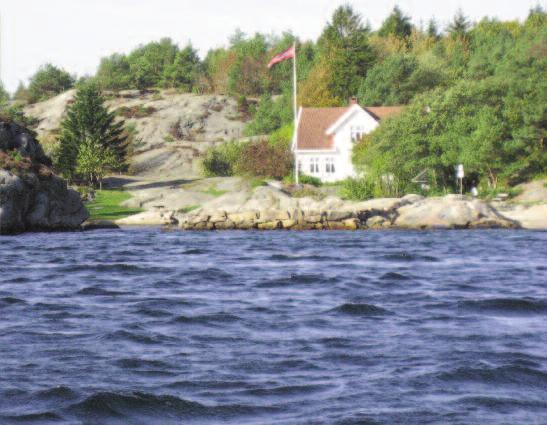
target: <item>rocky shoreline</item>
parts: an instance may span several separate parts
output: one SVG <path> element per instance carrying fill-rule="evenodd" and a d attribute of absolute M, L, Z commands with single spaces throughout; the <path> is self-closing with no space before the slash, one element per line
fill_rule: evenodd
<path fill-rule="evenodd" d="M 68 188 L 66 182 L 53 174 L 50 167 L 51 162 L 33 136 L 23 128 L 15 124 L 6 122 L 0 122 L 0 158 L 5 168 L 0 168 L 0 234 L 10 234 L 28 231 L 46 231 L 79 230 L 82 223 L 87 219 L 89 215 L 77 192 Z"/>
<path fill-rule="evenodd" d="M 440 198 L 427 198 L 417 195 L 409 195 L 402 198 L 375 199 L 363 202 L 348 202 L 332 196 L 322 200 L 307 198 L 294 198 L 279 189 L 271 187 L 259 187 L 249 194 L 228 194 L 208 203 L 201 208 L 189 213 L 180 213 L 164 210 L 149 211 L 115 222 L 120 225 L 161 225 L 184 230 L 361 230 L 388 229 L 460 229 L 501 228 L 514 229 L 522 227 L 517 221 L 507 218 L 490 205 L 480 200 L 458 195 L 451 195 Z"/>

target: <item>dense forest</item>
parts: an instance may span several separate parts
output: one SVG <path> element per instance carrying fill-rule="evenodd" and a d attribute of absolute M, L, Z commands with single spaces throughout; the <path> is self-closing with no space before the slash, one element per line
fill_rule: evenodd
<path fill-rule="evenodd" d="M 115 54 L 101 60 L 96 75 L 79 79 L 52 65 L 46 65 L 39 69 L 26 87 L 22 83 L 12 98 L 20 102 L 36 102 L 91 80 L 102 90 L 116 91 L 127 89 L 172 88 L 183 92 L 227 94 L 236 97 L 241 105 L 247 105 L 247 98 L 260 98 L 258 106 L 250 111 L 252 118 L 247 128 L 247 135 L 270 134 L 291 125 L 291 62 L 282 63 L 270 70 L 266 66 L 270 58 L 296 42 L 298 51 L 299 104 L 306 106 L 344 106 L 350 97 L 357 95 L 361 105 L 409 105 L 401 116 L 388 120 L 358 145 L 354 157 L 355 164 L 370 176 L 392 175 L 398 182 L 397 191 L 411 190 L 410 183 L 416 175 L 426 171 L 434 188 L 449 188 L 453 183 L 453 166 L 463 162 L 470 173 L 469 184 L 479 183 L 491 187 L 517 183 L 545 173 L 547 156 L 545 147 L 547 90 L 547 14 L 540 8 L 532 9 L 525 22 L 511 21 L 504 22 L 487 18 L 472 24 L 463 12 L 458 12 L 447 27 L 441 29 L 433 19 L 426 26 L 416 26 L 406 14 L 396 6 L 378 30 L 372 30 L 358 10 L 344 5 L 336 10 L 317 41 L 302 41 L 287 33 L 277 36 L 261 34 L 248 35 L 238 30 L 230 39 L 227 46 L 210 50 L 202 60 L 192 45 L 180 47 L 169 38 L 141 46 L 127 54 Z M 8 96 L 0 87 L 0 102 Z"/>

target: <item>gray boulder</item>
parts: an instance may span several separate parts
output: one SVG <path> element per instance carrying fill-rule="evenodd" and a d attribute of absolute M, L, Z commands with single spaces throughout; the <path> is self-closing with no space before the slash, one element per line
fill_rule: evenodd
<path fill-rule="evenodd" d="M 87 219 L 89 215 L 76 191 L 69 189 L 65 181 L 53 175 L 49 167 L 51 162 L 31 133 L 16 124 L 0 122 L 0 153 L 6 158 L 7 152 L 17 151 L 23 157 L 27 158 L 25 166 L 18 169 L 12 166 L 7 169 L 0 168 L 0 234 L 40 230 L 50 231 L 55 230 L 72 230 L 79 229 L 81 224 Z"/>
<path fill-rule="evenodd" d="M 408 205 L 403 206 L 397 210 L 397 215 L 393 226 L 400 228 L 423 229 L 429 229 L 442 228 L 446 229 L 465 228 L 479 228 L 483 227 L 492 228 L 507 228 L 518 227 L 518 224 L 502 216 L 493 208 L 482 201 L 458 195 L 450 195 L 440 198 L 431 198 L 423 199 Z"/>
<path fill-rule="evenodd" d="M 6 152 L 15 150 L 19 152 L 21 156 L 30 158 L 33 162 L 42 164 L 48 166 L 52 165 L 51 159 L 46 156 L 40 144 L 35 139 L 31 133 L 26 129 L 14 123 L 2 121 L 0 121 L 0 151 Z"/>

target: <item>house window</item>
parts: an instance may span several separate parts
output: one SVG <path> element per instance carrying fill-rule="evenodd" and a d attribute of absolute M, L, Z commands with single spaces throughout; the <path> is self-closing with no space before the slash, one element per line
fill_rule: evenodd
<path fill-rule="evenodd" d="M 310 161 L 310 173 L 313 174 L 319 173 L 319 158 L 311 158 Z"/>
<path fill-rule="evenodd" d="M 325 170 L 327 174 L 331 174 L 335 173 L 335 167 L 334 158 L 326 158 L 325 169 Z"/>
<path fill-rule="evenodd" d="M 366 133 L 366 131 L 365 126 L 352 126 L 351 129 L 351 139 L 353 143 L 355 143 L 359 142 Z"/>

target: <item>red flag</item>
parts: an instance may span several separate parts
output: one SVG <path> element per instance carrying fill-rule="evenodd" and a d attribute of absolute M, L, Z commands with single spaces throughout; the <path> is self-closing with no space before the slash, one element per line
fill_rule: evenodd
<path fill-rule="evenodd" d="M 272 59 L 268 65 L 268 69 L 272 67 L 276 64 L 289 59 L 294 58 L 295 58 L 295 47 L 293 44 L 293 46 L 284 52 L 277 55 Z"/>

